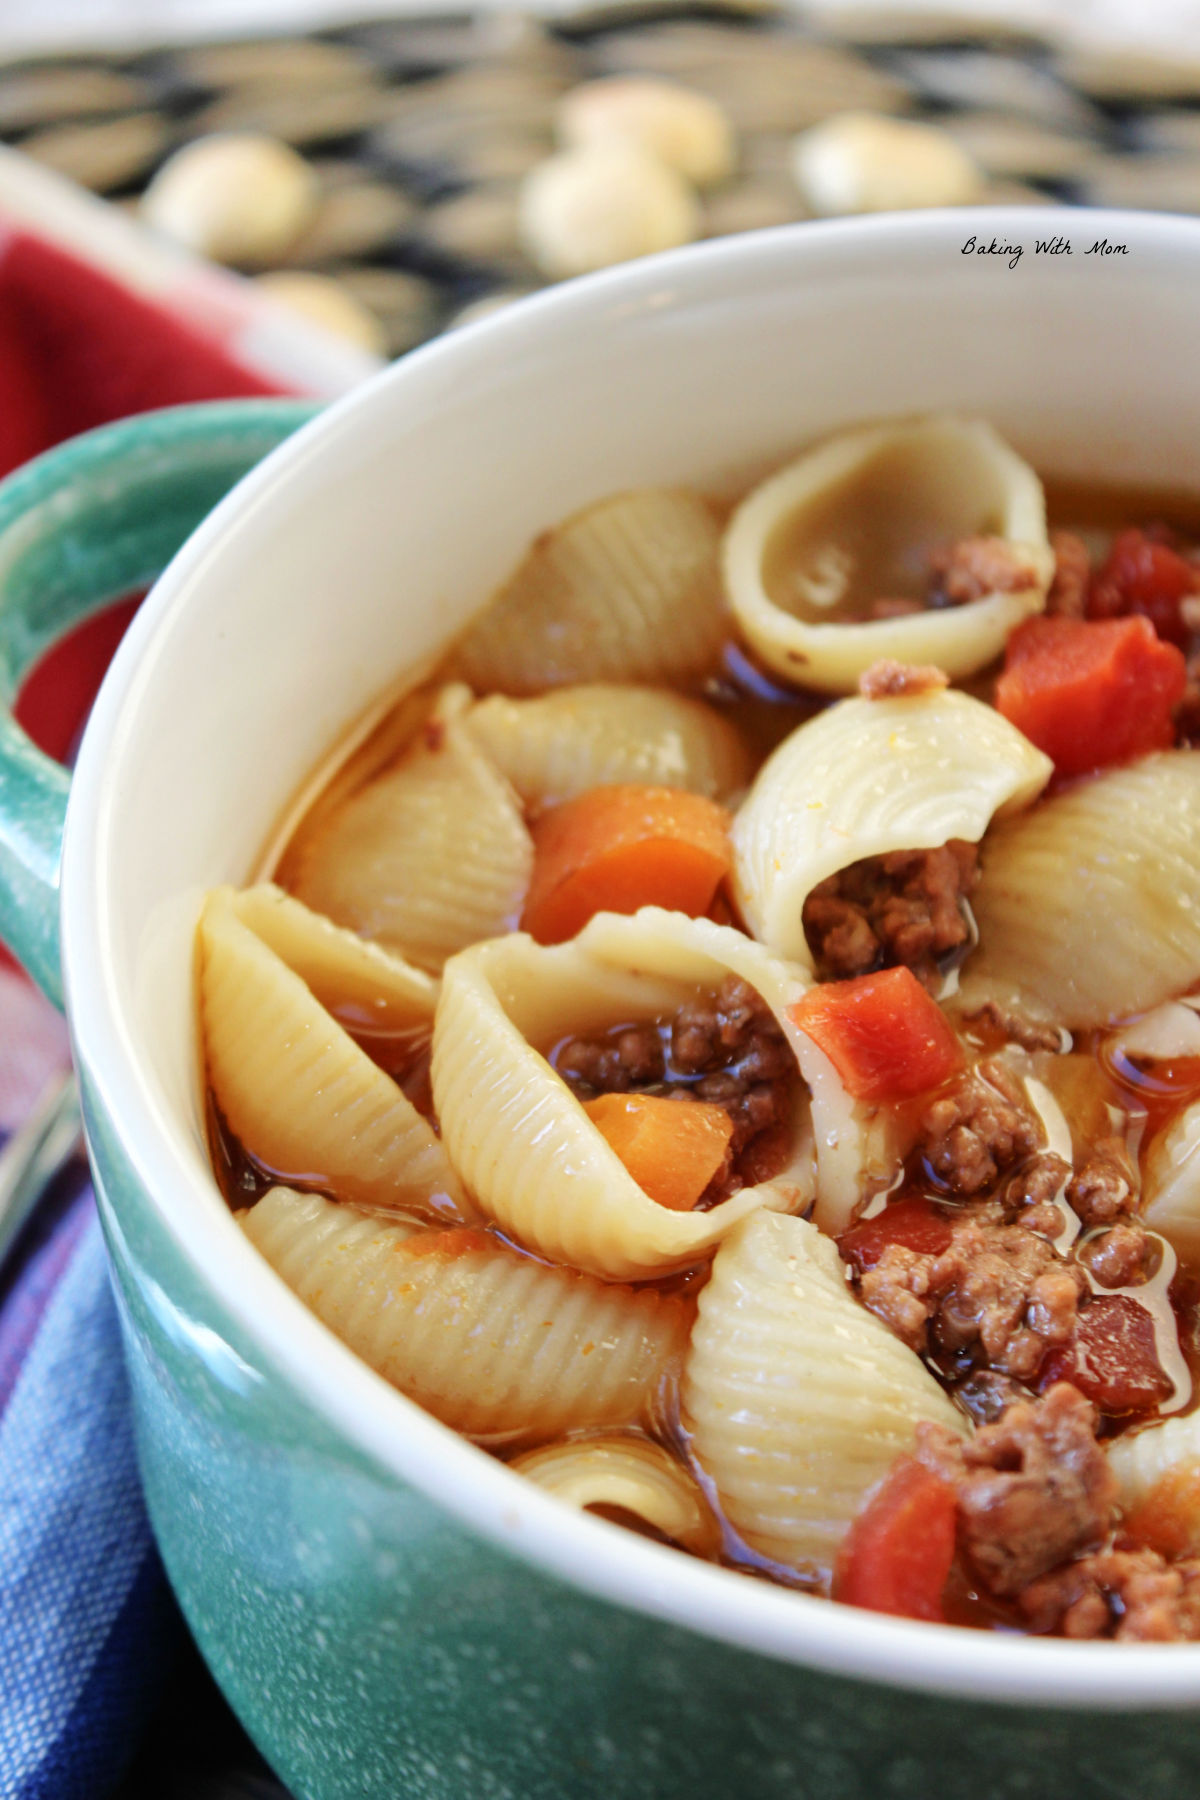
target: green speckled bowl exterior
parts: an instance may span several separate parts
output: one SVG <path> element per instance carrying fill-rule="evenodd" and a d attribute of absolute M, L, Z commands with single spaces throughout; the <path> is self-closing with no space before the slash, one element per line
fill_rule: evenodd
<path fill-rule="evenodd" d="M 230 1701 L 282 1777 L 302 1800 L 709 1800 L 751 1792 L 768 1800 L 972 1799 L 1055 1793 L 1175 1800 L 1200 1788 L 1200 1650 L 1039 1644 L 879 1620 L 714 1570 L 561 1508 L 403 1403 L 329 1338 L 247 1247 L 211 1183 L 199 1106 L 189 944 L 202 887 L 246 876 L 284 800 L 341 723 L 398 668 L 441 645 L 540 525 L 625 482 L 700 479 L 856 417 L 945 405 L 983 411 L 1044 466 L 1200 481 L 1200 370 L 1190 353 L 1200 281 L 1200 227 L 1186 221 L 1105 219 L 1137 252 L 1105 289 L 1031 268 L 1023 289 L 958 259 L 964 221 L 952 216 L 780 234 L 707 248 L 566 289 L 417 355 L 302 433 L 224 502 L 177 558 L 121 649 L 89 728 L 71 801 L 62 876 L 63 951 L 89 1138 L 128 1355 L 146 1495 L 169 1574 L 200 1645 Z M 80 611 L 143 579 L 236 474 L 302 420 L 303 409 L 252 404 L 138 420 L 56 453 L 0 488 L 0 678 L 10 692 L 38 648 Z M 44 987 L 57 991 L 55 892 L 66 783 L 5 725 L 0 735 L 0 921 Z M 996 231 L 1047 236 L 1060 217 L 992 214 Z"/>

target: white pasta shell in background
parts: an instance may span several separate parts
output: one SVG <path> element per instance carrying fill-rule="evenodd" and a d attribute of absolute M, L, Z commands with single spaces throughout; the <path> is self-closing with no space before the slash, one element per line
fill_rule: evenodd
<path fill-rule="evenodd" d="M 614 1286 L 522 1256 L 481 1231 L 461 1230 L 412 1236 L 409 1229 L 318 1197 L 275 1188 L 240 1219 L 247 1235 L 292 1289 L 346 1344 L 395 1386 L 453 1428 L 493 1442 L 550 1438 L 571 1427 L 636 1425 L 657 1409 L 664 1384 L 675 1376 L 686 1344 L 690 1310 L 678 1297 Z"/>
<path fill-rule="evenodd" d="M 660 1205 L 643 1191 L 542 1053 L 563 1038 L 671 1014 L 702 990 L 714 990 L 730 972 L 751 983 L 777 1016 L 805 990 L 806 981 L 736 930 L 654 908 L 629 917 L 599 914 L 572 943 L 543 948 L 522 933 L 477 946 L 447 963 L 435 1024 L 431 1083 L 444 1142 L 454 1165 L 486 1214 L 535 1253 L 611 1279 L 644 1279 L 695 1263 L 741 1218 L 764 1204 L 798 1210 L 812 1198 L 814 1187 L 812 1136 L 807 1103 L 800 1102 L 789 1162 L 772 1182 L 740 1191 L 707 1212 L 679 1212 Z"/>
<path fill-rule="evenodd" d="M 732 830 L 735 892 L 751 931 L 778 954 L 811 969 L 812 959 L 802 925 L 803 901 L 820 882 L 859 859 L 893 851 L 939 847 L 954 837 L 977 843 L 996 814 L 1026 805 L 1040 792 L 1052 772 L 1052 762 L 994 709 L 960 692 L 944 690 L 881 700 L 845 699 L 798 727 L 767 759 L 736 816 Z"/>
<path fill-rule="evenodd" d="M 850 693 L 870 664 L 884 658 L 939 667 L 955 679 L 982 669 L 999 654 L 1012 627 L 1043 608 L 1055 562 L 1047 540 L 1043 491 L 1035 472 L 985 423 L 938 415 L 848 431 L 821 442 L 754 489 L 737 510 L 724 537 L 724 579 L 733 612 L 748 641 L 769 668 L 795 684 L 829 693 Z M 1030 573 L 1031 585 L 960 604 L 888 618 L 846 622 L 821 616 L 851 593 L 863 600 L 895 597 L 925 567 L 930 551 L 979 534 L 1009 541 Z"/>
<path fill-rule="evenodd" d="M 542 273 L 554 280 L 583 274 L 691 242 L 699 234 L 701 215 L 694 191 L 675 170 L 632 143 L 609 141 L 563 151 L 538 164 L 525 178 L 519 196 L 519 232 L 524 249 Z"/>
<path fill-rule="evenodd" d="M 814 213 L 825 216 L 971 204 L 982 196 L 985 181 L 978 165 L 950 135 L 936 125 L 890 118 L 877 114 L 850 111 L 825 120 L 796 138 L 791 163 L 797 184 Z"/>
<path fill-rule="evenodd" d="M 1108 1445 L 1108 1458 L 1118 1482 L 1120 1504 L 1127 1513 L 1147 1499 L 1164 1477 L 1182 1472 L 1195 1473 L 1200 1491 L 1200 1414 L 1191 1413 L 1153 1424 L 1139 1432 L 1123 1435 Z M 1198 1514 L 1195 1523 L 1192 1549 L 1200 1549 L 1200 1518 Z"/>
<path fill-rule="evenodd" d="M 434 971 L 457 949 L 510 928 L 519 914 L 534 866 L 532 843 L 517 796 L 464 729 L 462 720 L 471 698 L 465 687 L 447 687 L 415 745 L 393 766 L 326 815 L 289 856 L 290 885 L 298 898 L 336 921 Z"/>
<path fill-rule="evenodd" d="M 600 683 L 563 688 L 539 698 L 516 700 L 495 694 L 475 705 L 465 718 L 466 729 L 529 807 L 555 805 L 592 788 L 614 783 L 639 783 L 684 789 L 721 801 L 745 787 L 752 769 L 751 758 L 735 727 L 711 707 L 668 690 Z"/>
<path fill-rule="evenodd" d="M 279 304 L 324 330 L 378 356 L 387 355 L 388 338 L 381 322 L 354 294 L 334 278 L 310 271 L 289 269 L 272 271 L 257 278 L 257 287 Z"/>
<path fill-rule="evenodd" d="M 981 880 L 972 900 L 981 940 L 962 977 L 963 1006 L 968 1010 L 991 999 L 1018 1006 L 1074 1030 L 1096 1027 L 1148 1009 L 1194 988 L 1200 978 L 1200 751 L 1170 751 L 1107 772 L 1048 799 L 1023 816 L 996 825 L 984 849 Z"/>
<path fill-rule="evenodd" d="M 570 90 L 558 104 L 557 120 L 560 137 L 569 147 L 625 141 L 649 152 L 698 187 L 712 186 L 730 176 L 736 163 L 736 139 L 731 123 L 723 109 L 707 95 L 663 79 L 649 76 L 615 76 L 584 83 Z"/>
<path fill-rule="evenodd" d="M 199 995 L 201 1027 L 208 1079 L 221 1114 L 242 1145 L 261 1165 L 282 1177 L 331 1189 L 344 1199 L 376 1209 L 412 1209 L 457 1220 L 474 1217 L 439 1139 L 397 1084 L 369 1058 L 294 972 L 239 914 L 240 896 L 226 887 L 207 896 L 199 927 Z"/>
<path fill-rule="evenodd" d="M 705 673 L 717 663 L 726 630 L 719 564 L 720 533 L 712 512 L 698 495 L 682 489 L 640 489 L 601 499 L 541 535 L 458 644 L 457 662 L 462 675 L 477 689 L 524 695 L 571 683 L 604 681 L 667 682 Z"/>
<path fill-rule="evenodd" d="M 899 1455 L 912 1450 L 918 1422 L 937 1421 L 965 1433 L 964 1419 L 916 1355 L 855 1299 L 836 1249 L 814 1226 L 800 1219 L 759 1212 L 732 1232 L 715 1259 L 711 1279 L 702 1291 L 683 1383 L 683 1421 L 700 1467 L 713 1481 L 725 1517 L 751 1548 L 787 1567 L 826 1582 L 845 1532 L 869 1493 Z"/>
<path fill-rule="evenodd" d="M 696 1481 L 664 1447 L 634 1433 L 613 1433 L 568 1441 L 525 1453 L 509 1465 L 566 1503 L 582 1510 L 593 1507 L 618 1509 L 646 1522 L 671 1540 L 700 1555 L 712 1555 L 720 1548 L 720 1528 Z"/>
<path fill-rule="evenodd" d="M 262 135 L 228 133 L 202 137 L 176 151 L 157 172 L 140 200 L 142 218 L 155 230 L 205 257 L 242 266 L 262 266 L 282 256 L 312 221 L 318 207 L 319 185 L 315 172 L 298 153 L 279 140 Z"/>
<path fill-rule="evenodd" d="M 1145 1160 L 1142 1185 L 1143 1213 L 1147 1226 L 1165 1236 L 1185 1263 L 1194 1264 L 1200 1257 L 1200 1101 L 1189 1106 L 1155 1142 Z"/>
<path fill-rule="evenodd" d="M 432 1024 L 438 989 L 436 981 L 428 974 L 313 911 L 275 885 L 267 883 L 235 893 L 230 910 L 302 980 L 322 1006 L 351 1023 L 400 1032 Z"/>

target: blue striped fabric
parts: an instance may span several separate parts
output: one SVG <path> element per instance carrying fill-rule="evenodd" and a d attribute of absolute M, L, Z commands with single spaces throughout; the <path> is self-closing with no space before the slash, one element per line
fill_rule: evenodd
<path fill-rule="evenodd" d="M 107 1265 L 91 1190 L 78 1170 L 49 1198 L 20 1250 L 16 1270 L 0 1293 L 0 1370 L 7 1326 L 10 1347 L 16 1333 L 23 1353 L 7 1394 L 0 1384 L 0 1800 L 103 1800 L 120 1779 L 158 1694 L 182 1630 L 150 1534 L 136 1468 L 128 1394 Z"/>

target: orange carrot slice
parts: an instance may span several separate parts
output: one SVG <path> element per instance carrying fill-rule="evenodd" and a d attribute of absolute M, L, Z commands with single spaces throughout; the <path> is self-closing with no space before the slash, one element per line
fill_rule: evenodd
<path fill-rule="evenodd" d="M 532 827 L 536 860 L 521 925 L 544 945 L 571 939 L 600 910 L 629 914 L 649 904 L 699 917 L 707 911 L 731 865 L 727 810 L 703 796 L 668 788 L 626 784 L 595 788 L 545 813 Z"/>
<path fill-rule="evenodd" d="M 689 1211 L 694 1207 L 722 1165 L 733 1133 L 732 1121 L 722 1106 L 701 1102 L 674 1101 L 660 1096 L 610 1093 L 585 1103 L 585 1110 L 638 1185 L 657 1203 L 672 1210 Z"/>

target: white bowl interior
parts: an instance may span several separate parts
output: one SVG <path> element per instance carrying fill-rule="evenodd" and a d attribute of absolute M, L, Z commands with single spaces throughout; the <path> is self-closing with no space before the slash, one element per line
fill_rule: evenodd
<path fill-rule="evenodd" d="M 538 530 L 594 497 L 647 481 L 721 485 L 844 423 L 942 408 L 988 418 L 1043 471 L 1200 487 L 1200 363 L 1193 346 L 1200 285 L 1200 224 L 1096 214 L 990 212 L 805 228 L 704 247 L 561 290 L 418 353 L 331 410 L 242 485 L 193 538 L 144 607 L 106 682 L 80 757 L 64 862 L 64 952 L 77 1045 L 172 1227 L 196 1266 L 220 1282 L 275 1358 L 377 1456 L 515 1546 L 593 1587 L 773 1653 L 924 1686 L 1021 1698 L 1176 1704 L 1200 1698 L 1200 1648 L 1160 1652 L 1008 1640 L 881 1620 L 744 1582 L 560 1509 L 426 1419 L 351 1358 L 268 1273 L 236 1232 L 208 1170 L 199 1108 L 190 942 L 200 894 L 215 882 L 244 880 L 294 789 L 348 723 L 396 675 L 450 639 Z M 1019 265 L 961 251 L 971 234 L 1027 247 Z M 1034 255 L 1034 241 L 1067 232 L 1072 257 Z M 1100 236 L 1130 246 L 1126 256 L 1086 256 L 1087 246 Z"/>

